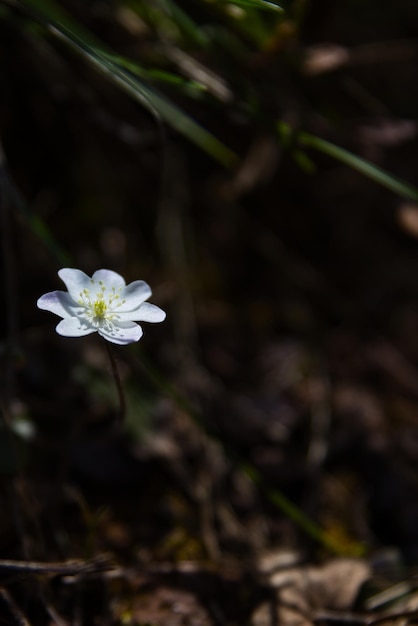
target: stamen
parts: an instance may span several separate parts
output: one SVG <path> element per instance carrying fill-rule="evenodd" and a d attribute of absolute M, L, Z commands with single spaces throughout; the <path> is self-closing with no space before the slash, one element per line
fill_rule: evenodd
<path fill-rule="evenodd" d="M 103 319 L 105 317 L 106 309 L 107 311 L 107 306 L 103 299 L 99 299 L 94 302 L 94 306 L 93 306 L 95 317 Z"/>

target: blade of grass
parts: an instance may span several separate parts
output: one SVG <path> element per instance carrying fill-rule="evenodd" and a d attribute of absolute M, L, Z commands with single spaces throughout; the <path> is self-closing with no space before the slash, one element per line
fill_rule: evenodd
<path fill-rule="evenodd" d="M 335 159 L 357 171 L 375 182 L 395 193 L 409 200 L 418 201 L 418 189 L 366 160 L 334 144 L 316 136 L 306 132 L 301 132 L 296 135 L 297 142 L 306 147 L 312 148 Z"/>
<path fill-rule="evenodd" d="M 345 555 L 349 552 L 351 557 L 364 555 L 366 547 L 359 543 L 350 543 L 349 549 L 329 533 L 324 530 L 310 518 L 298 507 L 278 489 L 272 488 L 266 485 L 260 472 L 252 465 L 245 462 L 241 462 L 240 467 L 251 480 L 266 496 L 271 503 L 280 510 L 302 530 L 309 536 L 316 541 L 332 552 L 341 556 Z"/>
<path fill-rule="evenodd" d="M 178 4 L 172 0 L 155 0 L 152 4 L 162 11 L 174 22 L 181 33 L 184 39 L 201 48 L 206 48 L 209 44 L 209 38 L 206 32 L 196 24 L 184 10 L 178 6 Z M 128 0 L 127 5 L 139 15 L 143 16 L 147 8 L 144 4 L 143 0 Z"/>
<path fill-rule="evenodd" d="M 244 8 L 249 7 L 257 9 L 272 11 L 280 13 L 284 11 L 284 8 L 276 2 L 267 0 L 218 0 L 218 3 L 233 5 Z"/>
<path fill-rule="evenodd" d="M 365 551 L 365 547 L 357 542 L 350 542 L 349 546 L 339 540 L 323 529 L 296 505 L 284 495 L 282 491 L 268 485 L 258 470 L 250 463 L 241 457 L 237 450 L 226 444 L 218 435 L 208 428 L 201 416 L 195 411 L 186 397 L 173 385 L 167 381 L 163 375 L 146 360 L 142 351 L 138 348 L 141 353 L 141 359 L 134 359 L 145 375 L 159 392 L 172 399 L 209 437 L 217 441 L 223 448 L 228 458 L 233 459 L 239 469 L 246 474 L 249 478 L 266 497 L 272 505 L 293 521 L 293 523 L 310 537 L 331 552 L 338 555 L 361 556 Z"/>
<path fill-rule="evenodd" d="M 207 91 L 206 86 L 195 80 L 187 79 L 182 76 L 167 71 L 156 69 L 148 69 L 144 68 L 137 63 L 125 57 L 106 53 L 102 54 L 106 54 L 107 58 L 116 64 L 120 67 L 125 69 L 134 74 L 151 82 L 159 82 L 174 87 L 178 90 L 191 96 L 198 97 Z"/>
<path fill-rule="evenodd" d="M 11 205 L 17 209 L 22 215 L 24 220 L 32 231 L 40 240 L 48 250 L 52 257 L 54 257 L 58 265 L 63 266 L 67 266 L 71 264 L 70 257 L 60 245 L 54 237 L 43 220 L 38 216 L 34 214 L 29 206 L 14 184 L 10 177 L 5 173 L 3 173 L 2 182 L 10 201 Z"/>
<path fill-rule="evenodd" d="M 19 4 L 27 10 L 32 17 L 49 28 L 53 35 L 57 35 L 98 70 L 105 75 L 115 84 L 126 92 L 143 106 L 158 120 L 164 120 L 175 130 L 184 136 L 227 168 L 233 168 L 238 162 L 237 155 L 213 135 L 166 98 L 111 60 L 110 56 L 112 53 L 87 30 L 74 20 L 51 0 L 19 0 Z"/>
<path fill-rule="evenodd" d="M 223 37 L 232 38 L 238 37 L 241 42 L 250 45 L 252 49 L 263 49 L 267 42 L 270 41 L 276 27 L 276 20 L 282 19 L 283 15 L 281 11 L 273 11 L 277 15 L 265 20 L 261 14 L 259 3 L 256 9 L 253 4 L 246 3 L 241 6 L 237 3 L 231 3 L 226 0 L 221 0 L 216 3 L 211 3 L 211 7 L 215 10 L 215 14 L 223 23 L 221 29 L 223 32 Z M 214 39 L 212 34 L 212 51 L 217 52 L 213 47 Z M 232 10 L 236 6 L 237 10 Z M 215 27 L 215 31 L 220 29 Z"/>

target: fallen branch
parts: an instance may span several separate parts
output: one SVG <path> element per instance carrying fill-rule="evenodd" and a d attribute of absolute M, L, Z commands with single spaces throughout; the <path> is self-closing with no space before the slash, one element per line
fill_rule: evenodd
<path fill-rule="evenodd" d="M 40 562 L 34 561 L 0 560 L 0 575 L 5 574 L 45 575 L 69 576 L 74 575 L 91 574 L 110 570 L 115 567 L 108 555 L 102 555 L 88 561 L 80 560 L 70 560 L 62 562 Z"/>

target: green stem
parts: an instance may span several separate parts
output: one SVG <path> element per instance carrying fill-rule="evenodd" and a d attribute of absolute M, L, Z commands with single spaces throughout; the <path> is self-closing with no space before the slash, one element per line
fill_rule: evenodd
<path fill-rule="evenodd" d="M 118 395 L 119 404 L 118 421 L 119 424 L 122 424 L 124 420 L 126 412 L 126 401 L 122 383 L 119 371 L 116 360 L 114 356 L 113 351 L 111 347 L 105 339 L 106 350 L 108 354 L 111 366 L 112 374 L 114 378 L 115 383 Z"/>

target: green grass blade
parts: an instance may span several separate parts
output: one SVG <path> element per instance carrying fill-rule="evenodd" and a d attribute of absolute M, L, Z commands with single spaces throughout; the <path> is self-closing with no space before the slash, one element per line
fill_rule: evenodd
<path fill-rule="evenodd" d="M 377 183 L 395 193 L 409 200 L 418 201 L 418 189 L 382 169 L 366 160 L 330 142 L 305 132 L 299 132 L 297 136 L 298 143 L 304 146 L 312 148 L 326 154 L 350 167 Z"/>
<path fill-rule="evenodd" d="M 245 8 L 248 7 L 257 9 L 266 10 L 282 13 L 284 10 L 284 8 L 276 2 L 267 0 L 233 0 L 232 2 L 229 0 L 219 0 L 223 3 L 227 3 L 231 5 L 234 5 Z"/>
<path fill-rule="evenodd" d="M 20 0 L 20 5 L 27 9 L 34 18 L 47 26 L 54 35 L 58 36 L 99 71 L 105 75 L 115 84 L 136 100 L 158 119 L 162 119 L 173 128 L 223 165 L 229 168 L 237 164 L 238 156 L 213 135 L 180 109 L 137 77 L 121 67 L 111 59 L 112 53 L 86 29 L 74 20 L 51 0 Z"/>
<path fill-rule="evenodd" d="M 154 0 L 154 6 L 170 18 L 174 22 L 181 33 L 184 39 L 201 48 L 206 48 L 209 44 L 209 38 L 206 32 L 194 22 L 186 12 L 173 0 Z M 128 0 L 127 6 L 128 6 L 139 15 L 143 15 L 147 8 L 144 4 L 143 0 Z"/>
<path fill-rule="evenodd" d="M 51 255 L 56 261 L 59 266 L 68 266 L 71 262 L 70 257 L 67 253 L 57 241 L 43 220 L 38 216 L 34 214 L 8 174 L 4 172 L 2 176 L 2 181 L 6 194 L 11 205 L 19 211 L 24 220 L 32 231 L 42 242 Z"/>
<path fill-rule="evenodd" d="M 346 555 L 359 557 L 364 555 L 366 547 L 358 542 L 351 542 L 349 546 L 344 543 L 319 526 L 316 522 L 307 515 L 297 506 L 281 491 L 266 485 L 259 471 L 251 464 L 242 462 L 239 466 L 250 479 L 265 495 L 269 501 L 309 536 L 333 553 L 341 556 Z"/>
<path fill-rule="evenodd" d="M 199 97 L 206 93 L 207 90 L 206 86 L 195 80 L 191 80 L 177 74 L 163 70 L 155 69 L 147 69 L 127 58 L 107 53 L 103 53 L 111 61 L 119 66 L 140 77 L 151 82 L 162 83 L 168 86 L 174 87 L 179 91 L 193 97 Z"/>
<path fill-rule="evenodd" d="M 282 491 L 268 485 L 261 474 L 254 465 L 243 458 L 237 450 L 228 445 L 214 432 L 208 428 L 204 420 L 194 409 L 188 399 L 157 370 L 147 359 L 142 350 L 138 348 L 138 352 L 141 356 L 137 363 L 143 373 L 160 393 L 170 398 L 187 414 L 208 437 L 218 442 L 224 450 L 228 458 L 233 459 L 236 465 L 254 484 L 265 496 L 274 507 L 279 510 L 307 535 L 333 553 L 339 555 L 360 556 L 364 554 L 366 548 L 358 542 L 352 542 L 348 545 L 338 538 L 333 536 L 319 525 L 290 500 L 286 496 Z"/>

